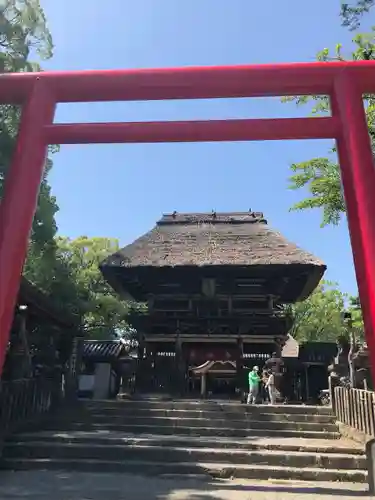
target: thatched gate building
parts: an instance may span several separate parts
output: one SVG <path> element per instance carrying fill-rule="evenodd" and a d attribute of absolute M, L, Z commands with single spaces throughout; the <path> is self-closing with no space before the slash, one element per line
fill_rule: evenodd
<path fill-rule="evenodd" d="M 149 389 L 185 392 L 189 386 L 189 373 L 193 367 L 210 360 L 235 361 L 237 369 L 236 388 L 244 385 L 243 361 L 250 353 L 254 363 L 264 361 L 264 357 L 282 348 L 293 320 L 285 311 L 284 305 L 307 298 L 320 281 L 326 268 L 320 260 L 289 242 L 280 234 L 269 227 L 262 213 L 249 211 L 240 213 L 171 213 L 163 216 L 153 229 L 103 262 L 101 269 L 111 286 L 123 296 L 148 303 L 147 313 L 139 316 L 133 325 L 138 331 L 140 337 L 138 381 L 143 389 Z"/>

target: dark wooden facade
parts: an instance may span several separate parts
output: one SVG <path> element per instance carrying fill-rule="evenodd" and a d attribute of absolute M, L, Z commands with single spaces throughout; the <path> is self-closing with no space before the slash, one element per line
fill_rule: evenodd
<path fill-rule="evenodd" d="M 56 306 L 54 300 L 42 292 L 33 284 L 22 278 L 10 338 L 7 349 L 4 367 L 0 382 L 0 455 L 3 440 L 11 433 L 20 428 L 31 425 L 41 425 L 46 416 L 74 402 L 77 393 L 80 335 L 79 319 Z"/>
<path fill-rule="evenodd" d="M 244 386 L 243 361 L 247 353 L 269 355 L 282 347 L 293 320 L 285 311 L 284 304 L 303 299 L 311 293 L 322 277 L 325 267 L 319 260 L 288 242 L 278 233 L 269 228 L 262 213 L 247 212 L 223 214 L 172 214 L 163 216 L 154 229 L 103 262 L 101 269 L 108 282 L 124 297 L 131 295 L 135 300 L 147 303 L 147 313 L 134 318 L 133 325 L 139 333 L 139 363 L 143 365 L 141 378 L 152 372 L 153 388 L 183 391 L 187 386 L 187 378 L 190 368 L 210 359 L 236 361 L 239 386 Z"/>
<path fill-rule="evenodd" d="M 22 278 L 17 303 L 14 314 L 14 318 L 2 378 L 4 380 L 9 380 L 30 377 L 39 366 L 45 369 L 52 369 L 56 364 L 67 364 L 72 353 L 77 347 L 77 338 L 80 333 L 79 318 L 57 306 L 54 300 L 49 297 L 26 279 Z"/>

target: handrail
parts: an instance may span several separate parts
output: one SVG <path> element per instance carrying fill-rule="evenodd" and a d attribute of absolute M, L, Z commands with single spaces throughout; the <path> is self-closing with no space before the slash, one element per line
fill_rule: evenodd
<path fill-rule="evenodd" d="M 334 406 L 337 418 L 338 421 L 368 436 L 375 437 L 375 392 L 361 389 L 355 389 L 343 387 L 336 387 L 334 390 Z"/>

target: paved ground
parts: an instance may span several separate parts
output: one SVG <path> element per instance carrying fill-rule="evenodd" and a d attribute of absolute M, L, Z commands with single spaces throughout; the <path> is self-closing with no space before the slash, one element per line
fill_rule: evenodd
<path fill-rule="evenodd" d="M 371 498 L 360 485 L 356 485 L 337 483 L 320 483 L 316 484 L 300 483 L 288 484 L 280 481 L 258 482 L 241 481 L 237 480 L 228 481 L 210 480 L 206 478 L 187 479 L 175 478 L 147 478 L 140 476 L 133 476 L 122 474 L 100 474 L 45 471 L 29 471 L 27 472 L 0 472 L 0 500 L 332 500 L 336 499 L 345 500 L 352 500 L 358 498 Z"/>

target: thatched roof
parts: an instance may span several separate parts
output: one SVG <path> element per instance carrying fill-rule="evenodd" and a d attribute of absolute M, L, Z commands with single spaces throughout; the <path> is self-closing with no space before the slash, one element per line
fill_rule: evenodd
<path fill-rule="evenodd" d="M 182 214 L 176 213 L 164 215 L 154 228 L 106 260 L 102 267 L 109 266 L 131 268 L 148 266 L 161 268 L 183 266 L 224 266 L 285 265 L 305 265 L 320 269 L 322 276 L 326 267 L 323 262 L 311 254 L 299 248 L 285 239 L 281 234 L 269 227 L 262 213 L 253 212 L 236 213 Z"/>

